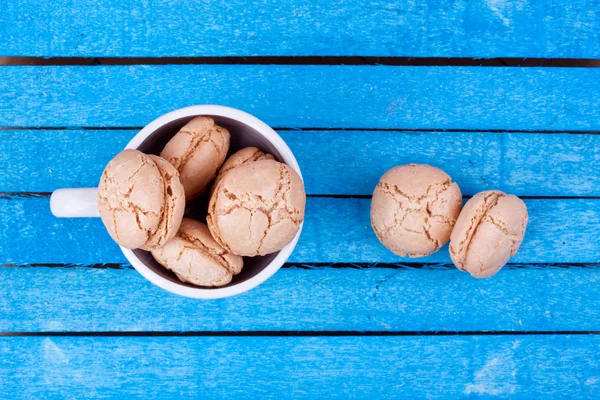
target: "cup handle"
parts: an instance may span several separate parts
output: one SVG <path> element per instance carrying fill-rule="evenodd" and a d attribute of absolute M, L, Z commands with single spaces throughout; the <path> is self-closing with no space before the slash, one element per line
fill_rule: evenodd
<path fill-rule="evenodd" d="M 55 217 L 66 218 L 95 217 L 99 217 L 97 198 L 97 188 L 78 188 L 74 189 L 59 189 L 53 192 L 50 198 L 50 208 L 52 213 Z"/>

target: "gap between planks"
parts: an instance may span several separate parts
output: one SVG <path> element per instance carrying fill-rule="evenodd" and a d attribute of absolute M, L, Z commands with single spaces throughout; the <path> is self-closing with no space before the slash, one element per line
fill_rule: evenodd
<path fill-rule="evenodd" d="M 231 65 L 235 64 L 248 65 L 366 65 L 407 66 L 455 66 L 508 67 L 600 67 L 600 60 L 594 59 L 520 58 L 466 58 L 456 57 L 452 58 L 438 57 L 386 57 L 364 56 L 252 56 L 248 57 L 236 56 L 232 57 L 136 57 L 129 58 L 120 57 L 0 57 L 0 66 L 6 65 L 15 66 L 35 65 L 44 66 L 86 66 L 109 65 L 183 65 L 220 64 Z"/>
<path fill-rule="evenodd" d="M 272 127 L 273 130 L 280 131 L 291 131 L 295 132 L 312 131 L 337 132 L 351 131 L 370 132 L 392 132 L 405 133 L 409 132 L 422 133 L 443 133 L 447 132 L 460 133 L 505 133 L 510 134 L 514 133 L 529 134 L 574 134 L 581 135 L 600 134 L 600 131 L 572 130 L 534 130 L 512 129 L 431 129 L 424 128 L 422 129 L 408 128 L 333 128 L 305 127 L 301 128 L 291 127 Z M 47 130 L 58 131 L 131 131 L 140 130 L 144 128 L 143 126 L 116 127 L 107 127 L 103 126 L 99 127 L 89 126 L 47 126 L 43 127 L 35 126 L 8 126 L 4 127 L 0 127 L 0 130 L 15 131 L 21 131 L 25 130 L 34 131 L 43 131 Z"/>

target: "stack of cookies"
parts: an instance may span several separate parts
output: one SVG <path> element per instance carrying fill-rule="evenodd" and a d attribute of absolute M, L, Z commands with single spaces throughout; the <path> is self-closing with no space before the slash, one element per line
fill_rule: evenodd
<path fill-rule="evenodd" d="M 195 118 L 185 125 L 166 145 L 159 156 L 126 149 L 109 162 L 102 175 L 98 193 L 98 205 L 102 220 L 112 238 L 124 248 L 148 250 L 159 264 L 174 272 L 181 281 L 200 286 L 216 287 L 228 284 L 243 268 L 243 257 L 253 257 L 277 252 L 291 242 L 299 230 L 304 217 L 306 197 L 302 180 L 292 168 L 254 147 L 243 148 L 226 159 L 230 145 L 230 133 L 211 118 L 202 116 Z M 209 206 L 206 216 L 207 224 L 183 216 L 186 203 L 206 193 L 210 195 Z"/>

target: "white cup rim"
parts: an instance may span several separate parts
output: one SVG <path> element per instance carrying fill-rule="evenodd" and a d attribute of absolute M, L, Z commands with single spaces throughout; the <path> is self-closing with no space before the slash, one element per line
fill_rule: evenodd
<path fill-rule="evenodd" d="M 206 299 L 214 299 L 228 297 L 240 294 L 256 287 L 268 279 L 283 266 L 295 248 L 302 230 L 303 223 L 293 240 L 279 252 L 273 260 L 257 274 L 242 282 L 227 287 L 213 288 L 190 287 L 169 280 L 159 275 L 143 263 L 132 250 L 121 247 L 122 251 L 127 259 L 141 275 L 152 283 L 172 293 L 191 298 Z M 291 150 L 280 136 L 269 126 L 257 118 L 243 111 L 229 107 L 217 105 L 195 105 L 176 110 L 163 115 L 154 120 L 147 125 L 127 144 L 126 149 L 137 149 L 149 135 L 168 123 L 182 118 L 205 115 L 221 116 L 235 120 L 251 128 L 260 134 L 276 148 L 285 163 L 292 168 L 303 178 L 298 164 Z"/>

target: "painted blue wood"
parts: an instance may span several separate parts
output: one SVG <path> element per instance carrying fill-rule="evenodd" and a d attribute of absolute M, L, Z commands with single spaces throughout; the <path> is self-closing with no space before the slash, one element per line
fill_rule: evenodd
<path fill-rule="evenodd" d="M 5 196 L 0 198 L 0 264 L 45 263 L 72 263 L 85 264 L 126 262 L 115 243 L 109 237 L 99 219 L 59 219 L 52 216 L 49 209 L 49 198 L 15 197 Z M 390 252 L 381 245 L 371 230 L 369 218 L 370 199 L 342 198 L 308 198 L 304 229 L 298 245 L 290 259 L 291 262 L 321 262 L 325 263 L 348 262 L 397 262 L 403 259 Z M 526 201 L 530 218 L 525 239 L 513 262 L 518 263 L 593 263 L 600 262 L 600 241 L 596 240 L 600 223 L 600 199 L 543 199 Z M 435 262 L 451 262 L 445 248 L 431 256 L 412 261 Z"/>
<path fill-rule="evenodd" d="M 231 106 L 250 112 L 274 127 L 446 129 L 583 130 L 600 130 L 600 69 L 586 68 L 522 68 L 459 67 L 311 66 L 242 65 L 161 65 L 155 66 L 71 67 L 0 67 L 0 126 L 82 127 L 143 126 L 155 118 L 174 109 L 194 104 L 213 103 Z"/>
<path fill-rule="evenodd" d="M 143 2 L 132 0 L 77 1 L 23 0 L 18 2 L 2 0 L 0 6 L 3 13 L 0 23 L 0 54 L 16 56 L 111 57 L 234 56 L 342 56 L 481 57 L 600 58 L 600 44 L 596 37 L 600 28 L 598 3 L 592 0 L 538 2 L 530 0 L 517 2 L 501 1 L 450 2 L 435 0 L 425 2 L 397 1 L 350 1 L 328 0 L 314 2 L 303 0 L 283 0 L 267 6 L 263 2 L 238 0 L 223 2 L 197 1 Z"/>
<path fill-rule="evenodd" d="M 0 338 L 0 352 L 3 356 L 0 372 L 4 394 L 16 399 L 27 399 L 44 397 L 67 398 L 99 397 L 118 398 L 197 398 L 209 399 L 236 398 L 270 398 L 303 399 L 326 398 L 496 398 L 594 398 L 600 389 L 600 367 L 597 355 L 600 350 L 600 337 L 596 335 L 576 336 L 519 336 L 426 337 L 104 337 L 36 337 Z"/>
<path fill-rule="evenodd" d="M 312 194 L 353 195 L 370 195 L 382 174 L 392 166 L 410 163 L 427 163 L 443 168 L 458 182 L 464 195 L 471 195 L 493 187 L 522 196 L 600 196 L 600 135 L 466 132 L 323 131 L 279 131 L 295 154 L 303 172 L 307 193 Z M 10 131 L 0 131 L 0 192 L 48 192 L 60 187 L 88 187 L 96 185 L 104 167 L 113 156 L 118 153 L 138 131 L 132 130 L 28 130 Z"/>
<path fill-rule="evenodd" d="M 118 269 L 101 269 L 82 266 L 64 267 L 0 267 L 0 332 L 23 332 L 172 331 L 426 331 L 600 331 L 600 322 L 597 317 L 600 301 L 597 289 L 600 279 L 600 269 L 596 266 L 567 268 L 541 265 L 509 266 L 491 280 L 477 280 L 449 265 L 418 268 L 398 266 L 387 268 L 372 266 L 361 268 L 337 265 L 333 266 L 291 267 L 282 269 L 274 276 L 257 288 L 236 297 L 211 301 L 200 301 L 173 295 L 149 283 L 127 264 Z"/>

